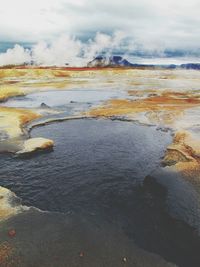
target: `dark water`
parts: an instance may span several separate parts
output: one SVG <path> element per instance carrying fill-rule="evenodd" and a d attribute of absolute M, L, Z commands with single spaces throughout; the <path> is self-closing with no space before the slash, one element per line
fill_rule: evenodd
<path fill-rule="evenodd" d="M 169 133 L 165 133 L 158 131 L 151 127 L 137 126 L 132 123 L 104 120 L 76 120 L 40 127 L 32 131 L 32 137 L 45 137 L 55 140 L 55 147 L 52 153 L 38 155 L 29 159 L 23 158 L 2 158 L 1 163 L 2 185 L 17 193 L 17 195 L 23 199 L 25 204 L 29 206 L 32 205 L 44 210 L 65 212 L 73 210 L 82 211 L 83 209 L 90 211 L 94 206 L 103 207 L 109 207 L 110 203 L 107 197 L 112 201 L 113 197 L 119 198 L 128 195 L 136 185 L 142 182 L 145 176 L 152 172 L 160 164 L 160 160 L 164 153 L 165 147 L 171 142 L 171 137 Z"/>
<path fill-rule="evenodd" d="M 103 120 L 76 120 L 39 127 L 32 131 L 32 136 L 37 136 L 51 138 L 55 141 L 55 147 L 53 152 L 40 154 L 27 158 L 17 158 L 3 155 L 0 160 L 1 176 L 1 185 L 10 189 L 23 199 L 23 204 L 35 206 L 43 210 L 54 211 L 71 214 L 75 214 L 89 221 L 94 225 L 108 225 L 113 229 L 118 229 L 111 235 L 118 237 L 118 231 L 122 232 L 122 236 L 134 241 L 136 245 L 148 251 L 160 255 L 168 261 L 173 262 L 180 266 L 187 267 L 200 266 L 200 258 L 199 253 L 200 241 L 196 230 L 181 218 L 182 211 L 177 203 L 173 203 L 173 197 L 170 198 L 170 191 L 173 196 L 177 193 L 172 193 L 178 180 L 163 183 L 158 181 L 163 179 L 162 173 L 153 174 L 159 169 L 161 159 L 167 146 L 171 141 L 171 135 L 157 130 L 153 127 L 148 127 L 126 122 Z M 170 212 L 171 206 L 180 216 L 172 216 Z M 188 197 L 189 206 L 184 205 L 183 209 L 193 208 Z M 180 183 L 187 192 L 187 185 Z M 164 174 L 167 181 L 169 175 Z"/>

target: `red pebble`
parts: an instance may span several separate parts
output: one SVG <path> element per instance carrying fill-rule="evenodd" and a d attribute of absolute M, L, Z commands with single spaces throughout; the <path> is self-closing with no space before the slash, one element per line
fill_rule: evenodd
<path fill-rule="evenodd" d="M 79 256 L 82 257 L 84 256 L 84 252 L 80 252 Z"/>
<path fill-rule="evenodd" d="M 15 237 L 16 235 L 16 231 L 14 229 L 10 229 L 8 232 L 9 237 Z"/>

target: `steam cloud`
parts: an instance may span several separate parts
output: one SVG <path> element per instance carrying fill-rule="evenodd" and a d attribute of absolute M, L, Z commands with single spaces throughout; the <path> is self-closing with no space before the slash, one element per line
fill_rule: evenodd
<path fill-rule="evenodd" d="M 112 35 L 109 35 L 101 33 L 97 33 L 94 39 L 90 39 L 85 43 L 74 37 L 64 35 L 51 42 L 50 44 L 46 42 L 40 42 L 35 45 L 30 49 L 24 49 L 24 47 L 17 44 L 12 49 L 8 49 L 5 53 L 0 53 L 0 66 L 9 65 L 13 64 L 18 65 L 26 63 L 29 64 L 32 62 L 36 65 L 45 66 L 65 66 L 67 63 L 71 66 L 85 66 L 87 63 L 89 61 L 99 54 L 106 51 L 107 55 L 111 54 L 115 49 L 119 49 L 125 41 L 127 37 L 123 32 L 116 32 Z"/>
<path fill-rule="evenodd" d="M 31 54 L 29 50 L 27 49 L 25 49 L 21 46 L 17 44 L 16 44 L 13 49 L 8 49 L 6 53 L 1 53 L 0 56 L 0 66 L 8 65 L 13 64 L 21 64 L 25 62 L 30 62 L 31 60 Z"/>

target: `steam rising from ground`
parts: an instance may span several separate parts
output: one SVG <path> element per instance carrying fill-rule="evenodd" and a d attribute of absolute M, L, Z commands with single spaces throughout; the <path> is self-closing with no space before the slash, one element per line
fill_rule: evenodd
<path fill-rule="evenodd" d="M 58 38 L 50 43 L 44 42 L 40 42 L 35 45 L 30 49 L 26 49 L 23 47 L 17 44 L 12 49 L 8 49 L 5 53 L 0 53 L 0 66 L 9 65 L 13 64 L 18 65 L 26 63 L 30 64 L 32 62 L 37 65 L 46 66 L 65 66 L 67 63 L 71 66 L 85 66 L 87 63 L 89 61 L 99 54 L 106 51 L 107 56 L 115 50 L 120 48 L 125 41 L 127 37 L 121 32 L 116 32 L 112 35 L 109 35 L 101 33 L 97 33 L 94 39 L 90 39 L 86 42 L 83 42 L 77 38 L 66 35 L 63 35 Z"/>
<path fill-rule="evenodd" d="M 31 54 L 29 50 L 25 49 L 21 46 L 17 44 L 16 44 L 13 49 L 8 49 L 6 53 L 4 53 L 0 54 L 0 64 L 1 66 L 5 65 L 16 64 L 21 64 L 25 62 L 30 62 L 31 60 Z"/>

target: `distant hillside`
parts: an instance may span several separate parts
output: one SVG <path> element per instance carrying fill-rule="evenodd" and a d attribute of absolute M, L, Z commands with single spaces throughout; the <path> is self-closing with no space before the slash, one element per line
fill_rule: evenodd
<path fill-rule="evenodd" d="M 200 63 L 190 63 L 178 65 L 172 64 L 167 65 L 149 64 L 141 64 L 131 63 L 127 60 L 120 56 L 112 56 L 110 57 L 102 56 L 101 55 L 96 57 L 86 65 L 90 68 L 95 67 L 125 67 L 144 68 L 153 68 L 172 69 L 189 69 L 200 70 Z"/>
<path fill-rule="evenodd" d="M 189 69 L 200 70 L 200 63 L 188 63 L 187 64 L 183 64 L 179 67 L 186 69 Z"/>

